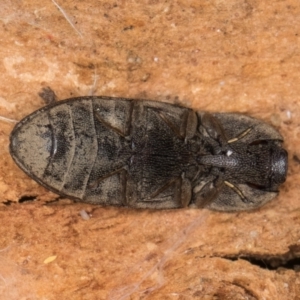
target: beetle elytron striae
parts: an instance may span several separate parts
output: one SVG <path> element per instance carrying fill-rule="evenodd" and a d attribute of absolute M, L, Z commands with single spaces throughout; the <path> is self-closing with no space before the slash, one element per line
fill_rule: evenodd
<path fill-rule="evenodd" d="M 259 207 L 277 195 L 279 185 L 285 181 L 287 170 L 287 153 L 282 147 L 282 136 L 274 129 L 263 122 L 244 115 L 232 113 L 214 113 L 196 112 L 187 108 L 160 102 L 107 97 L 89 96 L 69 99 L 52 104 L 40 109 L 26 117 L 15 126 L 10 138 L 10 152 L 17 165 L 31 177 L 39 183 L 58 194 L 89 203 L 109 205 L 120 205 L 138 208 L 153 208 L 160 209 L 193 206 L 225 211 L 245 210 Z"/>

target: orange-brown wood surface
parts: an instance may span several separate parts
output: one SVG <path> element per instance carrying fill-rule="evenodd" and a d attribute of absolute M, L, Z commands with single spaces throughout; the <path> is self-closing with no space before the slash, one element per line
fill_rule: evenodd
<path fill-rule="evenodd" d="M 113 1 L 91 0 L 84 1 L 34 0 L 16 1 L 2 0 L 0 6 L 0 65 L 0 144 L 0 299 L 34 300 L 87 299 L 175 299 L 254 299 L 281 300 L 300 299 L 300 149 L 300 2 L 296 0 L 268 1 L 245 0 L 209 1 Z M 14 124 L 5 118 L 18 120 L 44 105 L 37 93 L 46 85 L 54 89 L 60 99 L 85 95 L 101 95 L 148 99 L 181 104 L 198 110 L 246 113 L 274 125 L 285 138 L 285 147 L 289 153 L 289 168 L 287 180 L 277 198 L 258 210 L 238 213 L 224 213 L 193 209 L 154 211 L 96 206 L 76 203 L 59 197 L 41 187 L 27 176 L 13 163 L 8 150 L 9 136 Z"/>

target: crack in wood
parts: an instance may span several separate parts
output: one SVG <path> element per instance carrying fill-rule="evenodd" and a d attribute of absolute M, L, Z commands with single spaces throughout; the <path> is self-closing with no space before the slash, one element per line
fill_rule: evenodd
<path fill-rule="evenodd" d="M 263 269 L 267 269 L 272 271 L 281 268 L 292 270 L 296 272 L 300 272 L 300 245 L 296 244 L 293 244 L 288 247 L 290 249 L 285 253 L 276 255 L 260 254 L 243 254 L 241 253 L 237 255 L 221 255 L 216 257 L 218 257 L 233 261 L 238 261 L 236 260 L 242 259 L 247 261 L 253 265 L 257 266 Z"/>

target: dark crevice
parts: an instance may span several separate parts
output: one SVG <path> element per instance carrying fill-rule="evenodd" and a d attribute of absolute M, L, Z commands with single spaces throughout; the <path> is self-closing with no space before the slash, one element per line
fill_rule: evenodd
<path fill-rule="evenodd" d="M 300 273 L 300 257 L 296 258 L 286 261 L 279 256 L 269 257 L 244 256 L 241 256 L 237 257 L 222 257 L 233 261 L 240 259 L 246 260 L 252 264 L 264 269 L 272 270 L 276 270 L 280 268 L 290 269 Z"/>
<path fill-rule="evenodd" d="M 23 196 L 19 199 L 18 203 L 22 203 L 26 202 L 35 201 L 37 197 L 38 196 Z"/>
<path fill-rule="evenodd" d="M 272 270 L 277 270 L 281 268 L 292 270 L 296 272 L 300 272 L 300 245 L 289 245 L 289 251 L 280 255 L 271 255 L 249 254 L 240 254 L 235 256 L 233 255 L 229 255 L 221 256 L 222 258 L 234 261 L 241 259 L 248 261 L 250 263 L 263 269 Z"/>
<path fill-rule="evenodd" d="M 23 196 L 17 201 L 18 202 L 7 199 L 6 201 L 4 201 L 0 203 L 6 206 L 11 206 L 9 205 L 20 203 L 20 204 L 37 200 L 38 197 L 37 196 L 29 195 L 24 195 L 26 196 Z M 59 197 L 56 198 L 50 201 L 43 203 L 45 205 L 49 205 L 54 204 L 60 201 L 60 200 L 67 199 L 67 198 L 59 196 Z"/>
<path fill-rule="evenodd" d="M 54 203 L 56 203 L 61 199 L 59 198 L 55 198 L 55 199 L 48 201 L 45 203 L 44 204 L 45 206 L 50 205 Z"/>
<path fill-rule="evenodd" d="M 43 204 L 46 206 L 50 206 L 57 203 L 62 200 L 68 200 L 73 201 L 67 198 L 62 196 L 59 196 L 54 199 L 49 201 L 48 201 Z"/>
<path fill-rule="evenodd" d="M 11 206 L 9 205 L 16 203 L 15 201 L 7 200 L 1 203 L 5 205 L 7 206 Z"/>

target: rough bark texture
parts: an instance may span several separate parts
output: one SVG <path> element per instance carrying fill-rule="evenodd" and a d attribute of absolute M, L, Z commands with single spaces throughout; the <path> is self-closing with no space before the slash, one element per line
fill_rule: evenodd
<path fill-rule="evenodd" d="M 300 130 L 299 81 L 300 59 L 300 2 L 295 0 L 277 1 L 236 0 L 220 1 L 99 1 L 43 1 L 29 0 L 20 2 L 5 0 L 0 5 L 1 26 L 0 30 L 1 42 L 0 55 L 1 73 L 0 116 L 17 120 L 44 105 L 38 96 L 40 88 L 50 85 L 61 99 L 93 94 L 176 102 L 198 110 L 246 113 L 274 125 L 285 138 L 285 146 L 289 153 L 289 166 L 288 179 L 281 189 L 279 197 L 260 209 L 241 213 L 220 213 L 204 210 L 177 210 L 155 211 L 97 207 L 92 205 L 78 204 L 59 198 L 38 185 L 19 170 L 8 154 L 8 138 L 14 124 L 0 119 L 1 164 L 0 177 L 0 299 L 204 299 L 300 299 L 300 184 L 300 153 L 299 146 Z"/>

